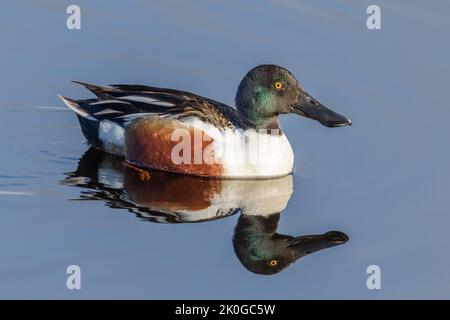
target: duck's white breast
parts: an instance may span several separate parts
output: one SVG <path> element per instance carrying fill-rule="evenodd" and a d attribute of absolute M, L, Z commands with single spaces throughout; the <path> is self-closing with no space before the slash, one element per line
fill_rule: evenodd
<path fill-rule="evenodd" d="M 267 178 L 284 176 L 291 173 L 293 168 L 294 157 L 292 149 L 289 142 L 286 137 L 281 131 L 263 132 L 253 130 L 229 129 L 222 131 L 212 125 L 201 123 L 199 128 L 213 139 L 212 145 L 214 150 L 215 162 L 223 164 L 223 176 L 230 178 Z M 197 127 L 198 123 L 191 122 L 190 125 Z"/>
<path fill-rule="evenodd" d="M 260 133 L 251 130 L 237 131 L 234 135 L 234 139 L 225 142 L 220 146 L 215 149 L 223 148 L 223 157 L 224 171 L 226 176 L 234 177 L 255 178 L 262 178 L 282 176 L 286 175 L 292 172 L 294 158 L 292 149 L 285 135 L 282 133 L 274 135 L 265 133 Z"/>

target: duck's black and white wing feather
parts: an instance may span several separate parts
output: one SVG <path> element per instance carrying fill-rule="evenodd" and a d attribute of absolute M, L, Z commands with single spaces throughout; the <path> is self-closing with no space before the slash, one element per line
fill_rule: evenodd
<path fill-rule="evenodd" d="M 79 82 L 75 82 L 84 86 L 98 97 L 97 101 L 87 100 L 89 113 L 96 117 L 96 115 L 106 117 L 111 120 L 125 125 L 136 117 L 149 114 L 180 119 L 191 117 L 196 117 L 202 121 L 212 124 L 220 129 L 231 128 L 236 128 L 241 126 L 241 122 L 236 110 L 222 103 L 203 97 L 184 91 L 139 85 L 130 85 L 120 84 L 105 86 L 101 86 Z"/>
<path fill-rule="evenodd" d="M 96 95 L 97 99 L 75 100 L 60 96 L 64 103 L 77 114 L 83 133 L 91 144 L 110 153 L 123 156 L 125 152 L 125 129 L 133 120 L 145 116 L 169 117 L 180 120 L 193 117 L 210 124 L 221 130 L 238 128 L 242 127 L 239 116 L 236 110 L 222 103 L 187 92 L 170 89 L 151 87 L 139 85 L 120 85 L 101 86 L 73 81 L 84 86 Z"/>

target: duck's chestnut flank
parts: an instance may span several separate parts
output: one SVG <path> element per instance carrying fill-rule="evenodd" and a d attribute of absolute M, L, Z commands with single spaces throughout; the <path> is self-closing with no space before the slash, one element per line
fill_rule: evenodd
<path fill-rule="evenodd" d="M 132 123 L 127 131 L 126 138 L 126 155 L 128 160 L 138 166 L 193 175 L 216 177 L 220 177 L 223 173 L 223 165 L 216 162 L 214 158 L 213 150 L 210 146 L 214 141 L 208 134 L 193 127 L 188 127 L 176 120 L 152 117 L 148 118 L 142 118 Z M 186 141 L 192 147 L 187 161 L 175 162 L 173 158 L 173 151 L 184 142 L 173 139 L 173 133 L 179 129 L 187 133 L 185 136 L 192 141 Z M 193 160 L 200 155 L 203 158 L 197 163 Z M 182 150 L 175 156 L 186 156 L 181 154 L 186 150 Z M 194 141 L 194 137 L 202 137 L 198 142 Z"/>

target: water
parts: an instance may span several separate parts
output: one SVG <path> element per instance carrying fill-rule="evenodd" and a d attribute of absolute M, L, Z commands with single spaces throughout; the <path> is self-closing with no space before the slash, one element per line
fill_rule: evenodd
<path fill-rule="evenodd" d="M 65 9 L 71 2 L 46 0 L 3 3 L 0 12 L 1 45 L 0 56 L 0 155 L 0 298 L 255 298 L 449 298 L 450 284 L 447 226 L 450 222 L 448 212 L 449 168 L 447 80 L 449 71 L 448 2 L 435 0 L 431 6 L 419 1 L 377 1 L 382 9 L 382 31 L 369 31 L 365 26 L 367 1 L 333 4 L 326 1 L 294 1 L 224 2 L 220 4 L 198 1 L 133 2 L 114 1 L 104 2 L 76 1 L 82 7 L 82 30 L 70 31 L 65 28 Z M 295 173 L 273 186 L 260 181 L 238 186 L 244 190 L 240 200 L 262 204 L 249 219 L 238 210 L 195 216 L 175 213 L 187 205 L 204 207 L 210 195 L 220 198 L 226 188 L 207 182 L 151 173 L 153 181 L 125 168 L 119 160 L 89 153 L 75 116 L 55 96 L 88 97 L 89 93 L 68 81 L 73 79 L 98 83 L 139 83 L 188 90 L 232 105 L 236 86 L 247 70 L 260 63 L 276 63 L 287 67 L 298 77 L 306 89 L 326 105 L 352 118 L 353 126 L 333 130 L 297 116 L 284 116 L 281 123 L 295 151 Z M 314 250 L 337 245 L 308 255 L 272 276 L 254 273 L 240 262 L 246 253 L 245 230 L 247 225 L 268 229 L 254 236 L 262 241 L 276 233 L 289 236 L 322 235 Z M 66 290 L 67 265 L 78 264 L 82 271 L 82 290 Z M 368 290 L 366 268 L 376 263 L 382 270 L 382 290 Z M 282 211 L 266 220 L 257 215 L 270 209 Z M 194 187 L 204 191 L 201 198 L 189 200 Z M 161 210 L 168 207 L 177 209 L 173 215 Z M 89 166 L 79 169 L 87 157 Z"/>

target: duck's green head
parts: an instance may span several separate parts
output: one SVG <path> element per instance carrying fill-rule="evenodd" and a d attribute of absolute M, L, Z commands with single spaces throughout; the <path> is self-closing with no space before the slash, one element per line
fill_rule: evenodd
<path fill-rule="evenodd" d="M 250 271 L 258 274 L 269 275 L 278 273 L 302 257 L 321 250 L 346 243 L 350 238 L 344 233 L 339 231 L 330 231 L 323 234 L 311 235 L 307 235 L 295 237 L 277 233 L 276 231 L 280 214 L 276 213 L 268 216 L 247 215 L 243 214 L 239 217 L 233 238 L 233 244 L 236 255 L 242 264 Z"/>
<path fill-rule="evenodd" d="M 254 68 L 247 73 L 239 85 L 235 100 L 236 106 L 241 116 L 247 125 L 256 129 L 270 129 L 279 128 L 279 123 L 278 116 L 281 114 L 288 114 L 293 113 L 316 120 L 326 127 L 337 127 L 351 125 L 351 120 L 327 108 L 310 95 L 305 91 L 291 72 L 281 66 L 273 65 L 261 65 Z"/>

